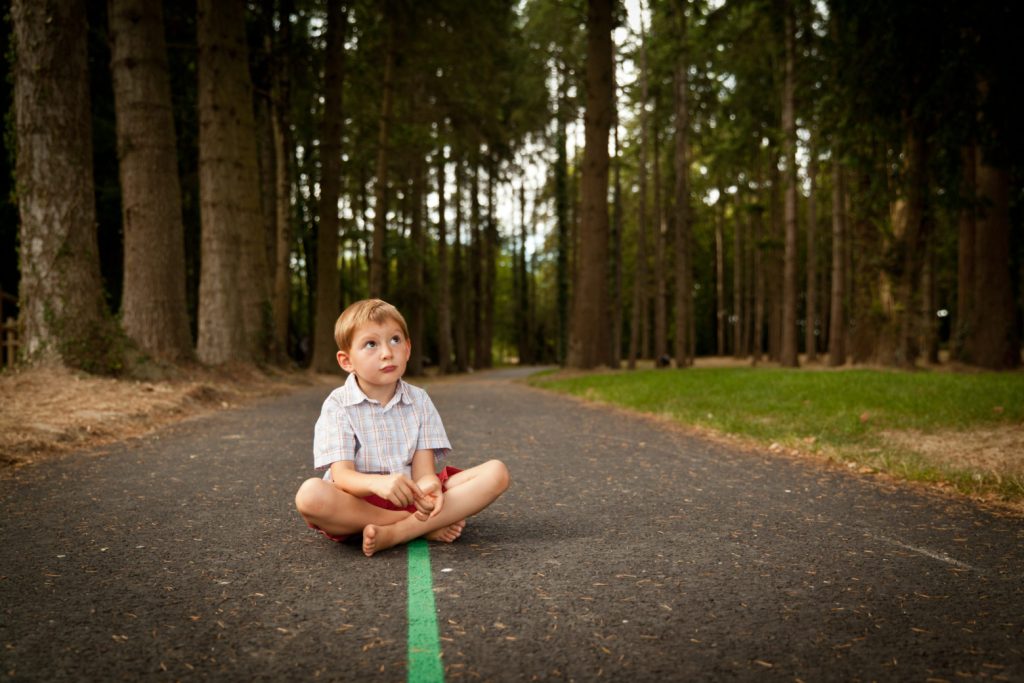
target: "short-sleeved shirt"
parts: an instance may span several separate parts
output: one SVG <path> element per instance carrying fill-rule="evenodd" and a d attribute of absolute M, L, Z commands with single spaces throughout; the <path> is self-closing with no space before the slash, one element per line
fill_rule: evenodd
<path fill-rule="evenodd" d="M 411 477 L 411 463 L 415 451 L 433 449 L 435 458 L 435 465 L 443 461 L 451 446 L 436 408 L 425 391 L 399 379 L 393 398 L 385 406 L 365 395 L 352 373 L 344 385 L 332 392 L 325 401 L 314 431 L 314 465 L 319 470 L 327 470 L 323 478 L 330 480 L 330 465 L 338 461 L 354 461 L 356 471 L 377 474 L 402 473 Z"/>

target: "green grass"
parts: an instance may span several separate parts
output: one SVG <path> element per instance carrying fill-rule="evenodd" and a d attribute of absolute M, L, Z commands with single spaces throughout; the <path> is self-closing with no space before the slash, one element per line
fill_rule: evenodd
<path fill-rule="evenodd" d="M 947 482 L 969 493 L 996 493 L 1024 501 L 1024 481 L 1019 477 L 1004 477 L 967 468 L 955 470 L 925 461 L 920 455 L 887 443 L 884 432 L 900 430 L 961 430 L 1024 423 L 1024 373 L 988 373 L 968 374 L 858 370 L 835 372 L 757 368 L 693 368 L 682 371 L 666 370 L 604 373 L 567 378 L 534 375 L 531 384 L 671 418 L 678 422 L 751 438 L 759 442 L 821 451 L 837 459 L 866 465 L 909 479 Z"/>

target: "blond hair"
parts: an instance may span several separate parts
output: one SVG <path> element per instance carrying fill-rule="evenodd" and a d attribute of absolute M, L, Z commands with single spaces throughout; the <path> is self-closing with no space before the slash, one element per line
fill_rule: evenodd
<path fill-rule="evenodd" d="M 359 327 L 369 322 L 380 324 L 390 320 L 399 324 L 406 339 L 409 338 L 408 326 L 400 312 L 392 305 L 380 299 L 365 299 L 349 305 L 338 318 L 335 325 L 334 336 L 339 349 L 346 352 L 350 350 L 353 339 Z"/>

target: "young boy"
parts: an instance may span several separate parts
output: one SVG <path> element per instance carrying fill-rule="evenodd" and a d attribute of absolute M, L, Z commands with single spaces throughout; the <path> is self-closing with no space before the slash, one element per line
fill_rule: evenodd
<path fill-rule="evenodd" d="M 434 541 L 452 542 L 460 536 L 468 518 L 491 504 L 509 486 L 509 474 L 503 462 L 496 459 L 463 471 L 450 467 L 435 475 L 435 463 L 440 462 L 451 448 L 439 416 L 426 392 L 401 380 L 412 349 L 406 322 L 395 307 L 377 298 L 353 303 L 339 317 L 335 326 L 338 364 L 349 374 L 346 384 L 329 394 L 314 430 L 314 467 L 327 471 L 322 479 L 307 479 L 296 494 L 296 507 L 308 525 L 336 542 L 361 531 L 363 551 L 366 556 L 421 536 Z"/>

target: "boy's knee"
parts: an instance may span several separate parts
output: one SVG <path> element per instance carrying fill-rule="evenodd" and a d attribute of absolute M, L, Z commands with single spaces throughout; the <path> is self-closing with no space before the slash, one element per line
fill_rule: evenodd
<path fill-rule="evenodd" d="M 494 459 L 486 463 L 492 471 L 496 492 L 499 494 L 504 492 L 510 484 L 510 474 L 506 465 L 502 461 Z"/>
<path fill-rule="evenodd" d="M 323 484 L 322 480 L 315 478 L 311 478 L 302 483 L 295 497 L 295 504 L 298 511 L 304 516 L 316 516 L 322 509 L 324 505 Z"/>

